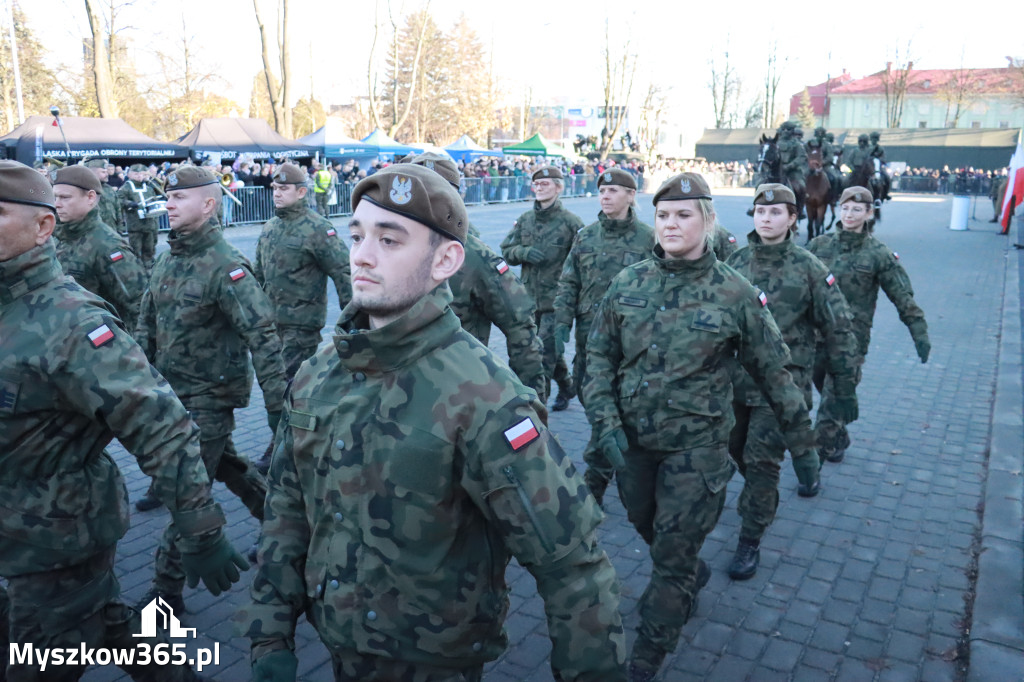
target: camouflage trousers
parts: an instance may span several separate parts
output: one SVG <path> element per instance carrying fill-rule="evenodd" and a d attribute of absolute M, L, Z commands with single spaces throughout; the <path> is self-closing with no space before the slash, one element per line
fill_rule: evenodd
<path fill-rule="evenodd" d="M 211 479 L 222 481 L 231 492 L 238 496 L 253 516 L 262 522 L 267 488 L 266 479 L 259 473 L 248 459 L 240 457 L 231 439 L 234 422 L 233 410 L 193 410 L 190 414 L 200 430 L 200 453 Z M 182 594 L 185 577 L 177 544 L 178 532 L 173 522 L 167 526 L 158 546 L 155 559 L 156 573 L 153 585 L 164 594 Z"/>
<path fill-rule="evenodd" d="M 631 448 L 625 455 L 626 467 L 618 472 L 618 488 L 630 521 L 649 545 L 653 565 L 651 579 L 640 600 L 641 625 L 638 630 L 638 640 L 667 654 L 675 650 L 682 627 L 689 619 L 697 590 L 698 554 L 706 537 L 714 528 L 724 507 L 727 483 L 736 470 L 724 447 L 676 452 L 656 452 Z"/>
<path fill-rule="evenodd" d="M 10 613 L 9 624 L 12 645 L 32 644 L 35 649 L 78 649 L 82 648 L 133 649 L 142 642 L 150 645 L 150 655 L 156 645 L 169 642 L 163 634 L 150 638 L 140 638 L 132 636 L 142 631 L 139 613 L 119 600 L 120 587 L 113 572 L 115 549 L 110 548 L 72 567 L 10 578 L 8 588 Z M 49 665 L 43 670 L 36 664 L 21 663 L 8 666 L 7 679 L 11 682 L 69 682 L 80 679 L 85 671 L 86 665 Z M 188 666 L 120 665 L 135 680 L 141 682 L 182 682 L 194 680 L 196 676 Z"/>
<path fill-rule="evenodd" d="M 482 666 L 465 669 L 461 669 L 433 666 L 420 663 L 408 663 L 350 651 L 331 651 L 332 665 L 336 682 L 480 682 L 482 678 Z"/>
<path fill-rule="evenodd" d="M 144 267 L 147 275 L 151 272 L 155 258 L 158 231 L 155 222 L 151 229 L 144 229 L 129 231 L 128 236 L 129 245 Z"/>
<path fill-rule="evenodd" d="M 781 464 L 784 460 L 787 447 L 785 439 L 773 410 L 767 406 L 749 406 L 733 402 L 735 424 L 730 434 L 729 452 L 744 477 L 744 485 L 738 500 L 737 509 L 742 520 L 740 538 L 758 541 L 775 518 L 779 500 L 778 488 L 780 477 Z"/>
<path fill-rule="evenodd" d="M 290 382 L 294 377 L 301 363 L 316 353 L 318 347 L 322 340 L 320 329 L 308 327 L 288 326 L 278 326 L 278 335 L 282 342 L 282 358 L 285 368 L 286 380 Z"/>
<path fill-rule="evenodd" d="M 316 207 L 317 212 L 322 216 L 326 218 L 328 217 L 329 192 L 324 192 L 320 193 L 315 193 Z"/>
<path fill-rule="evenodd" d="M 599 504 L 603 504 L 603 497 L 608 486 L 614 477 L 615 470 L 599 448 L 592 432 L 582 456 L 587 468 L 584 473 L 584 479 L 590 491 Z M 594 315 L 576 317 L 575 330 L 576 351 L 573 360 L 573 386 L 582 406 L 583 396 L 581 389 L 586 371 L 586 343 Z"/>
<path fill-rule="evenodd" d="M 535 319 L 537 326 L 538 334 L 543 346 L 542 364 L 548 381 L 554 380 L 560 392 L 571 395 L 573 391 L 573 385 L 567 364 L 563 356 L 557 356 L 555 345 L 554 333 L 555 317 L 553 312 L 535 312 Z"/>

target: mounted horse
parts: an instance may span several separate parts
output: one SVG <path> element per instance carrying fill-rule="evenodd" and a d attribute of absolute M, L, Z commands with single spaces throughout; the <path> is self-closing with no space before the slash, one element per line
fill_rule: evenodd
<path fill-rule="evenodd" d="M 799 187 L 794 188 L 788 177 L 782 173 L 782 159 L 778 147 L 778 134 L 771 137 L 762 134 L 760 141 L 760 148 L 756 173 L 756 184 L 773 183 L 781 183 L 794 190 L 797 201 L 798 216 L 803 212 L 805 190 Z M 750 216 L 754 215 L 752 206 L 746 213 Z"/>
<path fill-rule="evenodd" d="M 810 169 L 805 181 L 805 205 L 808 222 L 807 242 L 831 228 L 835 220 L 835 203 L 838 197 L 834 194 L 828 177 L 824 171 L 821 150 L 813 147 L 808 153 L 808 165 Z M 826 228 L 825 224 L 825 212 L 831 207 L 831 218 Z"/>
<path fill-rule="evenodd" d="M 865 187 L 872 192 L 874 207 L 874 222 L 880 222 L 882 218 L 881 213 L 881 202 L 885 198 L 884 193 L 886 185 L 880 159 L 873 157 L 868 157 L 859 167 L 853 169 L 845 187 L 856 186 Z"/>

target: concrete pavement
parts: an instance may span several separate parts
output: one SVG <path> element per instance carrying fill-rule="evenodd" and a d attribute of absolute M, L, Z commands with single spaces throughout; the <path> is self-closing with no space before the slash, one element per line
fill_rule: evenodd
<path fill-rule="evenodd" d="M 715 571 L 678 649 L 663 668 L 663 680 L 1005 680 L 1024 679 L 1021 526 L 1022 492 L 1020 256 L 987 220 L 990 208 L 981 202 L 967 232 L 948 231 L 950 199 L 925 195 L 897 195 L 875 233 L 901 256 L 928 319 L 933 350 L 928 364 L 920 365 L 908 332 L 882 295 L 860 392 L 861 419 L 850 427 L 853 443 L 843 464 L 825 464 L 822 494 L 811 500 L 798 498 L 792 468 L 784 466 L 779 516 L 762 543 L 761 567 L 752 581 L 732 583 L 725 573 L 739 530 L 736 501 L 742 482 L 738 475 L 730 485 L 726 509 L 701 553 Z M 487 681 L 551 680 L 543 607 L 531 576 L 513 561 L 507 573 L 512 592 L 508 651 L 487 669 Z M 248 642 L 234 636 L 230 616 L 246 599 L 249 574 L 229 594 L 213 597 L 203 590 L 186 590 L 187 626 L 199 629 L 191 647 L 220 645 L 220 663 L 203 673 L 224 681 L 249 680 Z M 600 539 L 616 567 L 622 586 L 622 611 L 630 642 L 639 623 L 635 605 L 651 574 L 646 547 L 629 524 L 614 489 L 609 491 Z M 119 546 L 117 570 L 125 598 L 133 602 L 148 590 L 154 548 L 168 517 L 163 510 L 133 515 L 133 527 Z M 240 452 L 257 457 L 270 438 L 258 387 L 249 408 L 237 411 L 236 444 Z M 566 412 L 552 414 L 550 426 L 582 469 L 580 454 L 590 432 L 582 408 L 575 400 Z M 297 635 L 300 680 L 332 680 L 327 653 L 305 622 Z M 469 213 L 486 241 L 495 247 L 527 204 L 473 208 Z M 241 550 L 256 540 L 258 526 L 238 500 L 217 483 L 215 491 L 229 518 L 229 536 Z M 715 200 L 722 221 L 743 243 L 751 221 L 743 213 L 751 198 L 733 194 Z M 131 457 L 116 445 L 110 449 L 123 467 L 133 501 L 142 495 L 148 484 Z M 230 229 L 228 238 L 251 256 L 257 228 Z M 589 223 L 599 211 L 596 198 L 565 201 Z M 91 670 L 87 681 L 129 679 L 115 669 Z M 649 195 L 640 197 L 641 217 L 654 224 Z M 490 346 L 504 355 L 503 339 L 495 332 Z M 338 313 L 333 297 L 328 319 Z"/>

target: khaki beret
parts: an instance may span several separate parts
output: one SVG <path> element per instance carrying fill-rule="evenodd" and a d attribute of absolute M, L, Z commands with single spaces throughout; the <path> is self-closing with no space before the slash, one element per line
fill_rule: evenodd
<path fill-rule="evenodd" d="M 106 159 L 90 159 L 85 162 L 84 165 L 89 168 L 106 168 L 109 164 Z"/>
<path fill-rule="evenodd" d="M 873 205 L 873 196 L 870 190 L 860 186 L 852 186 L 845 189 L 842 194 L 839 201 L 840 205 L 849 201 Z"/>
<path fill-rule="evenodd" d="M 132 164 L 129 169 L 129 171 L 134 172 L 148 172 L 148 166 L 141 164 Z"/>
<path fill-rule="evenodd" d="M 295 164 L 291 163 L 285 163 L 278 167 L 272 177 L 273 182 L 279 184 L 305 185 L 308 177 L 307 173 L 301 168 Z"/>
<path fill-rule="evenodd" d="M 168 174 L 166 185 L 168 190 L 186 189 L 221 183 L 220 179 L 205 167 L 200 167 L 189 165 L 180 167 Z"/>
<path fill-rule="evenodd" d="M 92 190 L 98 194 L 102 192 L 102 187 L 97 177 L 90 169 L 80 165 L 73 165 L 64 167 L 50 172 L 49 175 L 53 185 L 61 184 L 74 186 L 86 191 Z"/>
<path fill-rule="evenodd" d="M 783 184 L 775 183 L 766 183 L 758 186 L 755 191 L 754 204 L 770 205 L 786 203 L 796 206 L 796 197 L 792 190 Z"/>
<path fill-rule="evenodd" d="M 363 179 L 355 186 L 352 196 L 352 209 L 356 209 L 360 201 L 364 199 L 386 210 L 416 221 L 450 239 L 465 243 L 468 227 L 468 215 L 460 195 L 441 175 L 423 166 L 411 164 L 397 164 L 382 169 Z"/>
<path fill-rule="evenodd" d="M 619 168 L 614 167 L 604 171 L 598 178 L 598 187 L 605 185 L 618 185 L 628 189 L 637 190 L 636 180 L 632 174 Z"/>
<path fill-rule="evenodd" d="M 2 160 L 0 164 L 0 202 L 7 202 L 39 206 L 55 211 L 54 197 L 52 187 L 48 179 L 28 166 L 13 160 Z"/>
<path fill-rule="evenodd" d="M 411 154 L 403 158 L 399 163 L 411 163 L 417 165 L 422 166 L 434 171 L 440 175 L 458 191 L 460 188 L 461 175 L 454 161 L 432 152 L 426 152 L 418 154 Z"/>
<path fill-rule="evenodd" d="M 706 181 L 700 174 L 687 172 L 675 175 L 664 182 L 655 194 L 652 201 L 654 205 L 663 200 L 667 201 L 693 199 L 711 199 L 711 193 Z"/>
<path fill-rule="evenodd" d="M 549 165 L 541 168 L 534 172 L 531 179 L 535 181 L 542 179 L 563 179 L 564 177 L 560 169 L 554 166 Z"/>

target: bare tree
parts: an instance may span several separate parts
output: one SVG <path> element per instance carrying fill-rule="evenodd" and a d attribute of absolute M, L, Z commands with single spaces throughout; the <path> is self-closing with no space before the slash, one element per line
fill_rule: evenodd
<path fill-rule="evenodd" d="M 743 128 L 761 128 L 764 121 L 764 102 L 759 95 L 749 101 L 744 113 L 744 117 Z"/>
<path fill-rule="evenodd" d="M 783 56 L 780 63 L 778 52 L 778 40 L 773 40 L 769 46 L 767 64 L 764 83 L 765 91 L 762 109 L 763 115 L 763 128 L 771 128 L 775 117 L 777 103 L 777 90 L 782 77 L 782 72 L 788 60 L 788 56 Z"/>
<path fill-rule="evenodd" d="M 86 13 L 89 23 L 92 39 L 92 64 L 96 101 L 101 118 L 116 118 L 118 114 L 117 103 L 113 93 L 113 87 L 110 66 L 107 51 L 107 35 L 101 23 L 101 17 L 95 5 L 96 0 L 85 0 Z"/>
<path fill-rule="evenodd" d="M 640 121 L 637 132 L 637 139 L 643 149 L 647 150 L 649 158 L 653 160 L 661 135 L 661 126 L 668 107 L 667 90 L 652 82 L 649 86 L 642 105 Z"/>
<path fill-rule="evenodd" d="M 912 82 L 913 61 L 909 59 L 910 45 L 909 41 L 903 49 L 906 66 L 901 66 L 900 59 L 900 46 L 895 47 L 894 61 L 887 62 L 885 71 L 880 73 L 885 97 L 886 117 L 886 125 L 890 128 L 899 128 L 901 123 L 906 93 Z"/>
<path fill-rule="evenodd" d="M 964 48 L 962 48 L 960 66 L 945 83 L 941 84 L 938 89 L 938 96 L 940 100 L 946 103 L 945 126 L 951 128 L 956 128 L 962 115 L 979 99 L 981 86 L 971 70 L 964 67 Z"/>
<path fill-rule="evenodd" d="M 15 38 L 19 55 L 24 109 L 28 112 L 46 111 L 47 107 L 52 103 L 58 83 L 55 73 L 44 64 L 46 49 L 26 23 L 26 18 L 19 6 L 13 5 L 12 10 Z M 9 36 L 6 30 L 0 38 L 0 129 L 8 131 L 23 121 L 18 120 L 13 58 Z"/>
<path fill-rule="evenodd" d="M 627 38 L 620 55 L 613 55 L 609 31 L 609 21 L 606 17 L 604 54 L 605 64 L 604 97 L 605 130 L 607 134 L 603 133 L 600 150 L 602 158 L 607 157 L 622 124 L 626 119 L 638 62 L 638 54 L 630 52 L 631 39 Z"/>
<path fill-rule="evenodd" d="M 291 137 L 292 117 L 290 106 L 291 90 L 291 64 L 289 48 L 288 18 L 289 0 L 280 0 L 278 8 L 279 27 L 276 45 L 278 56 L 277 71 L 272 63 L 269 49 L 272 41 L 266 30 L 260 9 L 259 0 L 253 0 L 254 11 L 260 36 L 263 73 L 269 95 L 269 101 L 275 130 L 287 137 Z"/>
<path fill-rule="evenodd" d="M 738 98 L 741 86 L 739 77 L 730 61 L 728 45 L 720 60 L 716 60 L 714 56 L 709 60 L 710 74 L 710 82 L 715 118 L 715 128 L 729 128 L 735 119 L 735 102 Z"/>

